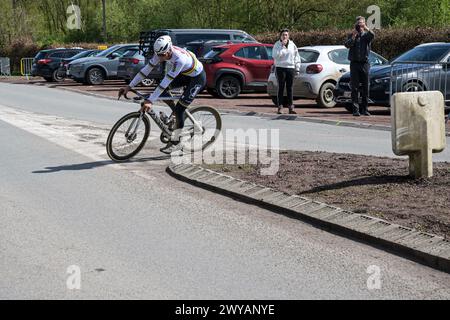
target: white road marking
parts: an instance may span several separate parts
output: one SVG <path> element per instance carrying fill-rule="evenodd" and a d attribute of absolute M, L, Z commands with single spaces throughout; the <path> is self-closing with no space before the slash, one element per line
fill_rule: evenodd
<path fill-rule="evenodd" d="M 95 161 L 105 161 L 109 160 L 106 151 L 105 145 L 111 126 L 82 120 L 65 118 L 57 116 L 36 113 L 20 109 L 20 107 L 14 108 L 0 105 L 0 120 L 47 140 L 60 146 L 78 153 Z M 236 151 L 239 155 L 235 160 L 240 159 L 245 159 L 245 153 L 254 155 L 258 153 L 258 146 L 247 142 L 244 144 L 234 140 L 234 137 L 225 137 L 222 133 L 212 147 L 215 151 L 225 155 L 229 153 L 233 155 Z M 148 168 L 144 163 L 128 162 L 123 164 L 111 163 L 110 166 L 119 169 L 136 170 L 136 174 L 141 176 L 150 177 L 142 168 Z M 152 141 L 159 140 L 160 132 L 152 130 L 147 144 Z M 156 160 L 152 163 L 158 163 L 168 164 L 170 161 L 170 157 L 166 159 Z M 153 145 L 151 149 L 157 152 L 151 156 L 161 155 L 157 149 L 160 148 Z M 205 160 L 211 157 L 211 149 L 203 155 Z"/>

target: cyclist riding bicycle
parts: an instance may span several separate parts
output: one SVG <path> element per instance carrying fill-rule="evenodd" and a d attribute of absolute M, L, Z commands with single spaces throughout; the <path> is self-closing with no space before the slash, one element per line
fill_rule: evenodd
<path fill-rule="evenodd" d="M 165 35 L 158 38 L 154 44 L 154 55 L 144 67 L 137 74 L 127 87 L 120 89 L 120 94 L 125 94 L 149 75 L 152 70 L 156 65 L 165 61 L 169 63 L 169 70 L 163 79 L 148 99 L 143 102 L 141 110 L 145 112 L 149 111 L 152 105 L 161 95 L 168 94 L 168 90 L 176 88 L 184 88 L 182 95 L 173 109 L 176 117 L 176 129 L 169 142 L 166 146 L 160 149 L 160 151 L 169 154 L 182 148 L 180 141 L 180 134 L 181 130 L 184 126 L 184 121 L 183 117 L 185 109 L 191 104 L 197 95 L 206 85 L 206 75 L 202 64 L 192 52 L 173 45 L 170 36 Z"/>

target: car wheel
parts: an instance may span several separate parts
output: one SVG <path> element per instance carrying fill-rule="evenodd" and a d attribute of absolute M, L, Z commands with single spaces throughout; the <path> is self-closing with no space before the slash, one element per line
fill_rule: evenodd
<path fill-rule="evenodd" d="M 143 79 L 141 82 L 141 85 L 145 87 L 149 87 L 153 85 L 155 81 L 154 79 L 150 79 L 146 78 L 147 79 Z"/>
<path fill-rule="evenodd" d="M 60 76 L 62 75 L 57 71 L 59 70 L 55 70 L 52 74 L 52 80 L 55 82 L 62 82 L 64 80 L 64 76 Z"/>
<path fill-rule="evenodd" d="M 406 83 L 403 88 L 403 92 L 411 92 L 424 91 L 424 88 L 422 84 L 418 82 L 408 82 L 410 83 Z"/>
<path fill-rule="evenodd" d="M 241 91 L 241 87 L 240 82 L 235 76 L 222 76 L 217 83 L 216 90 L 220 98 L 231 99 L 235 98 L 239 95 Z"/>
<path fill-rule="evenodd" d="M 323 108 L 331 108 L 335 107 L 336 103 L 334 100 L 334 96 L 333 92 L 336 86 L 332 83 L 331 82 L 327 82 L 322 85 L 322 86 L 319 92 L 319 95 L 316 101 L 317 101 L 318 105 Z"/>
<path fill-rule="evenodd" d="M 99 68 L 93 68 L 89 70 L 87 74 L 87 80 L 88 84 L 93 85 L 99 85 L 104 83 L 105 77 L 103 70 L 102 70 Z"/>
<path fill-rule="evenodd" d="M 218 93 L 216 92 L 217 91 L 211 88 L 207 88 L 206 90 L 208 94 L 210 94 L 212 96 L 217 98 L 218 97 Z"/>

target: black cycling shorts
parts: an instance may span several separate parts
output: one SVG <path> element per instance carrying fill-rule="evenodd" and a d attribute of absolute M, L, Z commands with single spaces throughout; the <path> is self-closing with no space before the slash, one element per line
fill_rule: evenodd
<path fill-rule="evenodd" d="M 203 90 L 206 85 L 206 74 L 204 69 L 200 74 L 194 77 L 190 77 L 185 75 L 180 75 L 175 78 L 170 84 L 168 89 L 171 90 L 173 89 L 184 88 L 182 95 L 178 102 L 183 106 L 187 108 L 193 101 L 198 94 Z"/>

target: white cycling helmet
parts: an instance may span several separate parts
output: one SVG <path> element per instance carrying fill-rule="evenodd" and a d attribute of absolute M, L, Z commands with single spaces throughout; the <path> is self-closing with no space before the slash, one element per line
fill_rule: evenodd
<path fill-rule="evenodd" d="M 168 52 L 172 47 L 172 42 L 170 36 L 166 35 L 164 36 L 162 36 L 157 39 L 154 44 L 154 50 L 155 54 L 164 54 Z"/>

